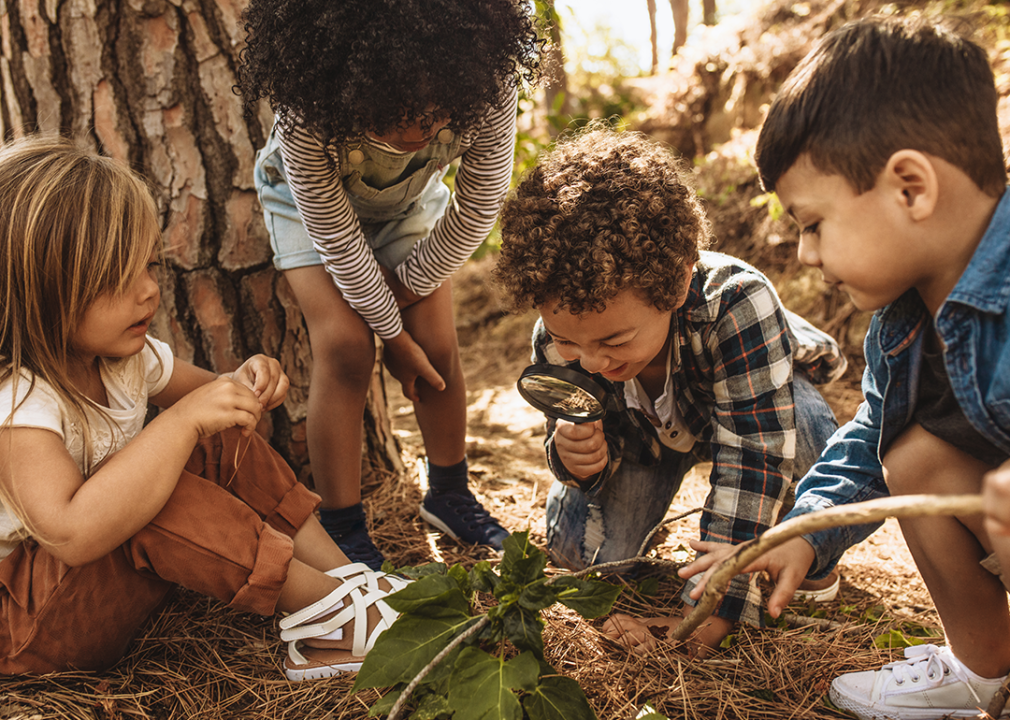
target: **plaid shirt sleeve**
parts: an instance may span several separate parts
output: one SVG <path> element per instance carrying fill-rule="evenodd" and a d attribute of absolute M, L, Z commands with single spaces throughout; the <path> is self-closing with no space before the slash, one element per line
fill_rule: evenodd
<path fill-rule="evenodd" d="M 711 388 L 712 407 L 706 430 L 698 437 L 706 437 L 711 447 L 713 467 L 710 479 L 712 488 L 700 521 L 701 540 L 737 544 L 756 537 L 775 523 L 792 479 L 796 439 L 792 385 L 792 337 L 786 315 L 772 286 L 756 272 L 723 286 L 715 319 L 700 331 L 701 348 L 695 347 L 692 364 L 685 372 L 698 371 L 707 381 L 700 378 L 693 385 Z M 762 598 L 755 577 L 738 576 L 734 580 L 717 612 L 722 617 L 763 626 Z M 684 599 L 700 578 L 693 578 L 684 589 Z"/>

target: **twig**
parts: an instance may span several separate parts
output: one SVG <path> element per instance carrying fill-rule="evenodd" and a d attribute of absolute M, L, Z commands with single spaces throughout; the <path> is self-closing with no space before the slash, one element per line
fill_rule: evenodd
<path fill-rule="evenodd" d="M 983 511 L 980 495 L 927 495 L 923 494 L 883 498 L 840 506 L 813 512 L 787 521 L 770 529 L 754 540 L 739 545 L 732 555 L 718 565 L 708 580 L 703 595 L 695 607 L 669 636 L 669 640 L 682 641 L 689 637 L 713 611 L 724 595 L 731 580 L 762 555 L 789 540 L 802 535 L 829 528 L 864 524 L 892 517 L 903 518 L 948 515 L 974 515 Z"/>
<path fill-rule="evenodd" d="M 801 628 L 814 627 L 820 630 L 844 633 L 862 629 L 858 625 L 854 625 L 850 623 L 841 623 L 824 618 L 817 618 L 786 613 L 781 616 L 788 627 L 795 628 Z"/>
<path fill-rule="evenodd" d="M 667 518 L 660 522 L 650 531 L 641 544 L 636 555 L 640 556 L 644 555 L 651 541 L 658 531 L 667 525 L 696 513 L 702 512 L 704 508 L 695 508 L 673 517 Z"/>
<path fill-rule="evenodd" d="M 388 716 L 388 720 L 398 720 L 401 711 L 412 692 L 417 686 L 430 672 L 436 666 L 457 647 L 468 638 L 481 630 L 490 621 L 486 615 L 455 638 L 426 665 L 411 681 L 401 693 Z"/>

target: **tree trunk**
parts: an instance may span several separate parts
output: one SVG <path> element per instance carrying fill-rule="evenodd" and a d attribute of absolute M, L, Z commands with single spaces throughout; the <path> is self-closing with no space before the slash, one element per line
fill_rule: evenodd
<path fill-rule="evenodd" d="M 545 86 L 546 113 L 557 116 L 563 120 L 562 127 L 567 123 L 571 108 L 571 101 L 569 95 L 568 80 L 563 49 L 560 17 L 555 7 L 554 0 L 539 0 L 536 4 L 537 14 L 548 24 L 550 43 L 545 50 L 545 65 L 547 69 L 547 82 Z M 553 135 L 560 128 L 552 128 Z"/>
<path fill-rule="evenodd" d="M 260 430 L 305 480 L 310 472 L 304 430 L 311 361 L 307 330 L 291 289 L 271 264 L 271 253 L 253 182 L 254 155 L 268 134 L 273 116 L 264 102 L 252 118 L 244 117 L 241 99 L 233 89 L 244 33 L 239 17 L 248 0 L 0 0 L 0 131 L 5 141 L 35 131 L 67 135 L 124 162 L 149 179 L 161 214 L 166 261 L 161 270 L 162 302 L 151 332 L 171 345 L 178 356 L 220 373 L 235 369 L 247 356 L 260 352 L 279 358 L 292 383 L 286 402 L 263 421 Z M 364 464 L 394 471 L 402 469 L 397 443 L 391 432 L 382 377 L 377 368 L 366 409 Z"/>
<path fill-rule="evenodd" d="M 656 0 L 647 0 L 650 25 L 651 57 L 651 74 L 656 75 L 659 65 L 658 37 L 657 26 L 657 9 Z"/>

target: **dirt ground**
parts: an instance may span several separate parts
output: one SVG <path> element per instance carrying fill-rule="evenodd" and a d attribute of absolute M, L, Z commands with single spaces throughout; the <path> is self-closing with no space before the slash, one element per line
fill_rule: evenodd
<path fill-rule="evenodd" d="M 467 447 L 474 489 L 484 503 L 511 530 L 529 529 L 536 543 L 543 545 L 545 502 L 552 477 L 544 464 L 544 417 L 522 400 L 515 388 L 516 379 L 529 361 L 529 338 L 537 315 L 503 316 L 487 279 L 493 259 L 471 262 L 453 278 L 463 367 L 467 379 L 469 411 Z M 895 520 L 890 520 L 868 540 L 847 553 L 841 564 L 842 584 L 838 599 L 819 608 L 797 608 L 796 613 L 828 618 L 840 623 L 890 621 L 891 626 L 867 629 L 858 643 L 867 654 L 857 669 L 868 669 L 890 657 L 885 649 L 882 657 L 873 645 L 873 638 L 894 626 L 909 634 L 939 634 L 940 624 Z M 394 429 L 408 462 L 423 455 L 423 446 L 410 403 L 399 393 L 397 383 L 387 376 Z M 698 535 L 696 514 L 672 523 L 652 552 L 659 557 L 683 563 L 691 557 L 686 541 Z M 668 518 L 702 507 L 708 488 L 708 464 L 694 469 L 670 507 Z M 850 419 L 859 401 L 858 370 L 852 367 L 847 374 L 824 392 L 841 422 Z M 670 579 L 654 602 L 638 596 L 618 603 L 621 610 L 640 615 L 669 614 L 677 610 L 679 581 Z M 452 562 L 463 557 L 484 556 L 482 549 L 468 550 L 417 522 L 419 532 L 428 532 L 426 544 L 432 558 Z M 765 717 L 761 713 L 726 707 L 725 717 Z M 820 675 L 814 667 L 809 674 L 826 684 L 833 676 L 827 666 Z M 672 651 L 666 672 L 685 660 Z M 615 705 L 626 710 L 629 702 L 626 696 Z M 416 561 L 415 553 L 407 551 L 402 560 Z M 696 717 L 716 717 L 704 709 Z M 824 717 L 845 717 L 829 710 Z M 404 482 L 415 483 L 415 470 Z"/>

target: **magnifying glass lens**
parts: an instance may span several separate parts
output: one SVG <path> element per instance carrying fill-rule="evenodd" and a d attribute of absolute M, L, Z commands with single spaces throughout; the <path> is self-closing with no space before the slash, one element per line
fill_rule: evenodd
<path fill-rule="evenodd" d="M 518 389 L 523 398 L 533 406 L 551 417 L 565 419 L 575 422 L 585 422 L 600 419 L 605 413 L 606 391 L 588 376 L 566 368 L 548 365 L 536 365 L 526 368 L 518 382 Z"/>

